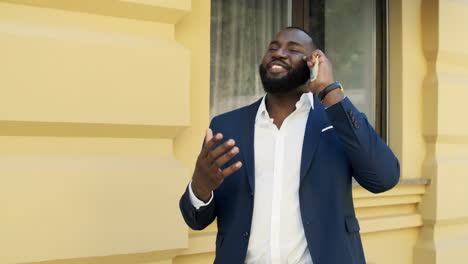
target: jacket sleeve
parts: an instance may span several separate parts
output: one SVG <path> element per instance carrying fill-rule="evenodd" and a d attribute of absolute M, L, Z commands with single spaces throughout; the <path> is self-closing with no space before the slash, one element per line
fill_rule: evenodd
<path fill-rule="evenodd" d="M 180 200 L 179 204 L 182 215 L 187 225 L 191 228 L 195 230 L 201 230 L 203 229 L 213 222 L 216 216 L 215 213 L 215 198 L 206 206 L 201 207 L 197 210 L 192 204 L 188 187 L 188 185 L 185 191 Z"/>
<path fill-rule="evenodd" d="M 340 102 L 326 109 L 329 120 L 333 124 L 334 129 L 344 146 L 346 154 L 351 163 L 354 173 L 354 177 L 360 185 L 369 191 L 375 193 L 383 192 L 391 189 L 398 183 L 400 175 L 400 169 L 399 162 L 391 150 L 381 139 L 369 123 L 365 115 L 357 110 L 347 97 Z"/>

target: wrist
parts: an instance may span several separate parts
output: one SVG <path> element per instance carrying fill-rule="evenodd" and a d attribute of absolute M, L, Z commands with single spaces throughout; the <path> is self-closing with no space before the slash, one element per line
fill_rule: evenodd
<path fill-rule="evenodd" d="M 339 102 L 344 99 L 344 94 L 342 90 L 340 89 L 334 89 L 334 90 L 328 93 L 324 98 L 322 102 L 323 105 L 328 108 L 329 107 Z"/>
<path fill-rule="evenodd" d="M 194 179 L 192 179 L 191 186 L 193 194 L 197 197 L 197 198 L 205 203 L 209 201 L 211 197 L 211 190 L 205 190 L 207 189 L 202 187 L 204 186 L 198 184 L 198 183 L 199 182 Z"/>

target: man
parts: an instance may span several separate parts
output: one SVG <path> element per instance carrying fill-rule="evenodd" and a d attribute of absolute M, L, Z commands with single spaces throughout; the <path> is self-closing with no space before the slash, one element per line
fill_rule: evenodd
<path fill-rule="evenodd" d="M 218 231 L 216 242 L 216 263 L 265 263 L 364 264 L 365 260 L 353 205 L 351 181 L 352 176 L 367 190 L 377 193 L 391 189 L 399 181 L 399 164 L 392 152 L 376 133 L 367 120 L 344 95 L 339 83 L 334 80 L 331 63 L 323 52 L 317 49 L 312 38 L 302 29 L 290 27 L 279 32 L 270 43 L 261 63 L 259 72 L 267 95 L 252 105 L 215 117 L 207 130 L 203 148 L 198 158 L 192 180 L 179 202 L 185 222 L 193 229 L 201 230 L 217 219 Z M 317 62 L 319 66 L 317 78 L 309 82 L 309 71 Z"/>

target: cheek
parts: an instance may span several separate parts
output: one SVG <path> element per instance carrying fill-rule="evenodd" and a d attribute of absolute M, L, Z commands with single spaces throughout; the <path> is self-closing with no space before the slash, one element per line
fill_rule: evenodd
<path fill-rule="evenodd" d="M 292 63 L 296 69 L 300 69 L 303 68 L 308 67 L 306 61 L 303 60 L 301 55 L 301 57 L 292 59 Z"/>

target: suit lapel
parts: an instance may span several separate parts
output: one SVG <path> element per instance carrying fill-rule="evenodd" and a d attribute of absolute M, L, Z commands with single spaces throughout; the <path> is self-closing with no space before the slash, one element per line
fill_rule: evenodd
<path fill-rule="evenodd" d="M 251 191 L 254 192 L 255 188 L 255 171 L 254 148 L 254 143 L 255 121 L 256 115 L 260 104 L 262 99 L 261 99 L 248 107 L 242 119 L 243 124 L 239 127 L 244 131 L 241 131 L 240 152 L 244 157 L 243 161 L 243 165 L 245 169 Z"/>
<path fill-rule="evenodd" d="M 326 127 L 328 120 L 325 112 L 323 106 L 316 96 L 314 96 L 314 109 L 310 110 L 306 126 L 302 150 L 301 164 L 300 173 L 300 181 L 301 184 L 311 165 L 321 138 L 322 132 L 321 133 L 322 128 Z"/>

